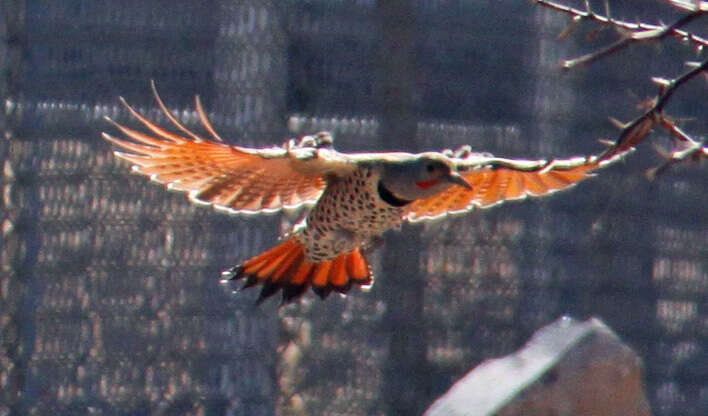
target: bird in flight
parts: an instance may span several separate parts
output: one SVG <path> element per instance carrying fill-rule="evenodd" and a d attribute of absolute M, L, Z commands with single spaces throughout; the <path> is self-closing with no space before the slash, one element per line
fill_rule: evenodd
<path fill-rule="evenodd" d="M 102 137 L 123 150 L 114 152 L 116 156 L 133 164 L 133 170 L 173 190 L 186 192 L 190 201 L 233 214 L 259 214 L 308 207 L 309 212 L 278 245 L 221 273 L 224 281 L 245 279 L 244 288 L 261 285 L 259 303 L 281 290 L 283 303 L 297 299 L 310 288 L 323 299 L 332 292 L 346 293 L 354 286 L 370 286 L 373 282 L 372 272 L 365 254 L 380 243 L 383 232 L 407 222 L 428 221 L 531 196 L 543 196 L 569 187 L 591 176 L 594 171 L 611 163 L 623 155 L 609 152 L 594 156 L 546 160 L 501 159 L 486 153 L 474 153 L 467 146 L 455 151 L 413 153 L 341 153 L 334 150 L 332 136 L 325 132 L 289 141 L 280 146 L 255 149 L 226 144 L 215 131 L 198 97 L 194 99 L 196 110 L 211 139 L 205 139 L 183 125 L 165 106 L 153 85 L 155 100 L 168 119 L 181 134 L 169 131 L 149 120 L 121 98 L 128 111 L 148 130 L 149 134 L 127 127 L 107 118 L 127 139 L 120 139 L 104 132 Z"/>

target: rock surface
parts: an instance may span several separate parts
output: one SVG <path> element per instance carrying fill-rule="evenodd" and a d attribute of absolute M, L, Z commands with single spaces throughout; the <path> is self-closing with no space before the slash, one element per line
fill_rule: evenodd
<path fill-rule="evenodd" d="M 512 416 L 559 415 L 604 415 L 643 416 L 650 415 L 650 408 L 643 389 L 641 360 L 635 352 L 627 346 L 603 323 L 595 317 L 583 322 L 563 317 L 536 332 L 529 342 L 521 349 L 508 356 L 483 362 L 456 383 L 427 410 L 426 416 L 461 416 L 484 415 Z"/>

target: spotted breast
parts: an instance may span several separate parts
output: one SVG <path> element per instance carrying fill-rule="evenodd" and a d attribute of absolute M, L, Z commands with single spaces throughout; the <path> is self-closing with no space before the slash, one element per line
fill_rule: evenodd
<path fill-rule="evenodd" d="M 410 201 L 387 201 L 386 193 L 382 194 L 380 180 L 381 172 L 373 166 L 363 165 L 351 174 L 342 178 L 333 178 L 307 218 L 306 223 L 296 228 L 295 237 L 304 247 L 307 260 L 316 263 L 332 260 L 343 253 L 350 252 L 359 247 L 366 247 L 376 242 L 386 230 L 400 226 L 405 212 L 404 206 Z"/>

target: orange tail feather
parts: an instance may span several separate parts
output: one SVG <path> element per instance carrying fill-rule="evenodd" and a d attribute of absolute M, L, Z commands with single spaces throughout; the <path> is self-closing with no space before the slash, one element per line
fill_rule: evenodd
<path fill-rule="evenodd" d="M 350 290 L 353 284 L 362 285 L 370 285 L 373 279 L 368 262 L 359 249 L 341 255 L 332 260 L 318 263 L 307 262 L 303 246 L 296 240 L 290 239 L 267 251 L 251 258 L 229 270 L 222 273 L 224 280 L 231 280 L 246 279 L 243 289 L 257 285 L 263 285 L 258 302 L 259 303 L 281 290 L 284 304 L 300 297 L 310 286 L 317 295 L 324 299 L 333 291 L 344 293 Z"/>

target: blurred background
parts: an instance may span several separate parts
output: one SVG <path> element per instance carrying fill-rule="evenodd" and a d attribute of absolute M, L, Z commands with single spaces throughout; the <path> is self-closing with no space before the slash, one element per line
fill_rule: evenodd
<path fill-rule="evenodd" d="M 566 40 L 557 40 L 569 18 L 524 1 L 362 0 L 212 1 L 2 0 L 0 62 L 2 188 L 0 306 L 0 414 L 331 415 L 419 414 L 456 380 L 483 360 L 506 354 L 521 346 L 535 330 L 564 314 L 579 318 L 600 317 L 644 358 L 647 392 L 655 415 L 708 415 L 708 202 L 706 166 L 681 165 L 650 182 L 643 173 L 663 161 L 647 142 L 621 164 L 570 190 L 545 199 L 517 202 L 428 225 L 404 226 L 372 258 L 377 280 L 371 291 L 319 301 L 309 293 L 302 302 L 278 309 L 276 300 L 254 308 L 257 291 L 236 293 L 219 284 L 220 271 L 272 246 L 292 217 L 232 217 L 188 204 L 187 199 L 130 173 L 129 165 L 114 158 L 100 131 L 115 132 L 102 116 L 137 127 L 117 101 L 120 95 L 155 120 L 165 123 L 150 95 L 149 80 L 154 79 L 165 102 L 189 127 L 199 128 L 192 97 L 199 94 L 218 132 L 232 144 L 264 147 L 302 134 L 331 129 L 339 151 L 436 150 L 464 145 L 504 157 L 545 158 L 591 154 L 604 149 L 596 140 L 618 136 L 608 117 L 627 121 L 641 113 L 637 103 L 656 94 L 650 76 L 674 77 L 686 70 L 683 61 L 697 58 L 693 47 L 670 38 L 659 44 L 638 45 L 587 67 L 563 72 L 559 62 L 595 50 L 615 38 L 615 32 L 580 28 Z M 697 78 L 678 92 L 667 109 L 697 140 L 708 135 L 705 81 Z M 677 16 L 661 1 L 609 0 L 615 17 L 670 22 Z M 657 131 L 650 142 L 669 146 L 665 134 Z M 706 19 L 688 27 L 705 37 Z"/>

